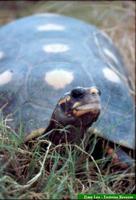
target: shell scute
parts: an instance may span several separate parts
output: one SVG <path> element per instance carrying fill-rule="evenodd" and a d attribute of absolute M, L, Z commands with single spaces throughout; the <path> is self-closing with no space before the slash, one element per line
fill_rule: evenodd
<path fill-rule="evenodd" d="M 10 72 L 5 75 L 5 80 L 7 77 L 7 82 L 3 79 L 4 85 L 0 79 L 0 94 L 4 94 L 9 100 L 10 104 L 5 115 L 10 111 L 13 115 L 14 121 L 12 125 L 15 129 L 22 120 L 26 133 L 34 129 L 45 127 L 48 125 L 51 115 L 59 99 L 67 92 L 78 86 L 85 87 L 89 87 L 93 85 L 97 86 L 101 90 L 102 112 L 99 119 L 93 126 L 101 130 L 101 135 L 115 142 L 123 144 L 131 148 L 134 148 L 134 104 L 130 95 L 128 86 L 124 80 L 127 75 L 122 58 L 117 49 L 109 38 L 94 26 L 93 26 L 72 18 L 59 15 L 47 15 L 42 14 L 28 17 L 18 20 L 2 27 L 0 31 L 0 45 L 1 47 L 0 52 L 4 52 L 4 58 L 0 53 L 0 75 L 8 70 L 14 70 L 12 78 Z M 3 106 L 5 99 L 1 101 L 0 106 Z M 10 99 L 6 96 L 11 94 Z M 121 141 L 128 141 L 125 143 Z"/>

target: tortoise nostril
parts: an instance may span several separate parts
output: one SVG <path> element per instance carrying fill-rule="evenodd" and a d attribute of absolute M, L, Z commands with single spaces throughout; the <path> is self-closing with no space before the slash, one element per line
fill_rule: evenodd
<path fill-rule="evenodd" d="M 85 94 L 85 89 L 83 88 L 76 88 L 72 90 L 71 93 L 71 97 L 76 98 L 80 98 L 84 96 Z"/>

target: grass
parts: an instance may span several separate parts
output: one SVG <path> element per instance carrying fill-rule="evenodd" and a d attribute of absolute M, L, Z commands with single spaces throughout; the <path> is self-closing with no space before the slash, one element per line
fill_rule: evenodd
<path fill-rule="evenodd" d="M 135 189 L 135 179 L 134 166 L 124 170 L 118 169 L 117 171 L 115 164 L 112 164 L 110 156 L 103 157 L 95 160 L 92 155 L 93 148 L 90 146 L 87 152 L 85 146 L 91 140 L 89 138 L 79 145 L 62 144 L 55 146 L 48 140 L 41 140 L 31 143 L 34 145 L 27 145 L 22 142 L 22 136 L 23 134 L 18 137 L 7 127 L 4 121 L 1 121 L 0 128 L 0 162 L 1 166 L 0 173 L 0 199 L 76 199 L 78 193 L 126 193 L 133 193 Z M 92 140 L 94 141 L 92 146 L 94 147 L 96 140 Z M 107 160 L 109 164 L 106 166 Z"/>
<path fill-rule="evenodd" d="M 90 152 L 92 152 L 96 142 L 93 143 L 93 147 L 87 151 L 85 149 L 85 144 L 78 145 L 70 145 L 66 144 L 55 146 L 47 140 L 41 140 L 33 144 L 31 148 L 23 143 L 23 134 L 22 130 L 16 133 L 7 126 L 7 120 L 1 120 L 0 125 L 0 199 L 76 199 L 78 193 L 134 193 L 135 187 L 135 179 L 134 166 L 123 170 L 117 169 L 115 165 L 111 161 L 110 157 L 103 158 L 94 160 Z M 94 24 L 104 31 L 111 37 L 115 44 L 119 49 L 125 61 L 126 66 L 129 72 L 129 79 L 132 86 L 133 94 L 135 87 L 135 75 L 134 71 L 135 67 L 135 2 L 133 1 L 107 1 L 82 2 L 72 1 L 46 1 L 48 2 L 39 1 L 33 5 L 27 1 L 16 1 L 18 5 L 13 9 L 9 6 L 9 2 L 1 1 L 0 12 L 0 25 L 11 21 L 16 18 L 40 12 L 49 12 L 62 14 L 78 18 L 92 24 Z M 42 144 L 44 143 L 46 147 L 44 151 L 40 149 L 40 144 Z M 107 160 L 109 160 L 108 165 L 105 165 Z"/>

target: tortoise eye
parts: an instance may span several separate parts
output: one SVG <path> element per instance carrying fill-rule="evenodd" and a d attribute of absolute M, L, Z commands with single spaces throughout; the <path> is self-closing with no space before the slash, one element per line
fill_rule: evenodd
<path fill-rule="evenodd" d="M 59 104 L 60 105 L 69 101 L 71 100 L 69 99 L 71 99 L 69 95 L 67 96 L 66 96 L 62 99 L 60 99 Z"/>
<path fill-rule="evenodd" d="M 61 103 L 60 106 L 60 107 L 64 112 L 66 108 L 66 104 L 65 103 Z"/>
<path fill-rule="evenodd" d="M 91 87 L 90 92 L 92 95 L 98 95 L 96 94 L 101 95 L 101 92 L 98 88 L 94 87 L 96 88 L 92 88 Z"/>
<path fill-rule="evenodd" d="M 60 108 L 64 111 L 66 111 L 67 107 L 67 104 L 70 100 L 71 99 L 69 95 L 67 96 L 66 96 L 60 100 L 58 104 L 59 104 Z"/>
<path fill-rule="evenodd" d="M 96 95 L 97 93 L 93 91 L 94 92 L 91 92 L 92 95 Z"/>

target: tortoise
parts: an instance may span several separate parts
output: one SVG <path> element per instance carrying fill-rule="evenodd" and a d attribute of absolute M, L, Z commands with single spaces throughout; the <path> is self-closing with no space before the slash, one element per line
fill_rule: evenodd
<path fill-rule="evenodd" d="M 44 127 L 44 133 L 50 133 L 49 137 L 52 142 L 56 144 L 60 142 L 76 142 L 77 138 L 82 139 L 86 131 L 90 126 L 99 132 L 100 136 L 105 139 L 126 148 L 131 150 L 135 148 L 134 123 L 134 103 L 129 88 L 127 79 L 128 73 L 122 58 L 118 50 L 115 46 L 112 41 L 105 33 L 94 26 L 73 18 L 57 14 L 45 13 L 41 13 L 19 19 L 1 27 L 0 32 L 0 100 L 1 116 L 12 118 L 8 123 L 12 129 L 17 130 L 21 124 L 26 134 L 26 140 L 33 137 L 33 131 Z M 63 128 L 67 126 L 69 127 L 67 134 L 57 128 Z M 75 131 L 75 127 L 80 129 L 80 133 Z"/>

